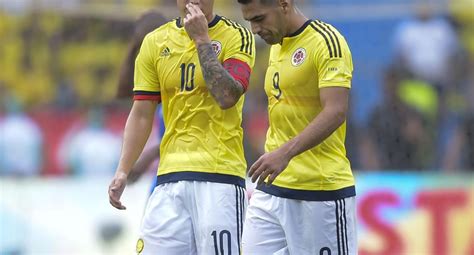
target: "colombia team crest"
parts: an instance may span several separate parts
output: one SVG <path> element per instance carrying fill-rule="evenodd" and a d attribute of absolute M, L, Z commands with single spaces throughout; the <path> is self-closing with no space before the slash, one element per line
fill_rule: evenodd
<path fill-rule="evenodd" d="M 211 40 L 211 44 L 213 49 L 217 56 L 221 53 L 222 47 L 221 43 L 218 41 L 213 40 L 212 42 Z"/>
<path fill-rule="evenodd" d="M 293 53 L 291 61 L 293 66 L 298 66 L 302 64 L 306 58 L 306 50 L 303 48 L 299 48 Z"/>

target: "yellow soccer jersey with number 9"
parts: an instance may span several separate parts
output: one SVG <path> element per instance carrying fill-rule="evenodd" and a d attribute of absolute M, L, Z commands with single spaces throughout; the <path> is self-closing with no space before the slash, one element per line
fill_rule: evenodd
<path fill-rule="evenodd" d="M 336 86 L 350 88 L 353 68 L 350 50 L 343 36 L 333 27 L 322 22 L 309 20 L 303 27 L 292 35 L 283 39 L 282 44 L 273 45 L 270 52 L 269 66 L 266 73 L 265 88 L 269 103 L 268 109 L 270 126 L 267 135 L 265 147 L 266 151 L 273 151 L 300 133 L 318 114 L 322 109 L 320 97 L 320 88 Z M 346 157 L 346 153 L 344 143 L 346 131 L 345 123 L 329 137 L 317 146 L 293 158 L 286 169 L 279 175 L 270 187 L 263 185 L 259 189 L 271 194 L 284 197 L 297 199 L 322 201 L 333 200 L 355 195 L 354 182 L 349 161 Z"/>

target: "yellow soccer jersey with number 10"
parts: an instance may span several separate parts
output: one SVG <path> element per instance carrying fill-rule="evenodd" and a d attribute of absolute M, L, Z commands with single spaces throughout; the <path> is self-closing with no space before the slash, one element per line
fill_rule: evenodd
<path fill-rule="evenodd" d="M 265 88 L 269 103 L 268 109 L 270 126 L 267 135 L 265 151 L 273 151 L 300 133 L 318 114 L 322 109 L 319 96 L 321 88 L 337 86 L 350 88 L 353 68 L 351 53 L 343 36 L 333 27 L 323 22 L 310 20 L 293 35 L 284 38 L 281 44 L 273 45 L 270 52 L 269 66 L 266 73 Z M 293 158 L 286 169 L 279 175 L 271 186 L 262 185 L 258 189 L 276 196 L 297 199 L 315 201 L 326 201 L 339 199 L 355 195 L 354 180 L 344 146 L 346 127 L 345 123 L 329 137 L 317 146 Z"/>
<path fill-rule="evenodd" d="M 158 170 L 158 184 L 183 180 L 207 181 L 234 184 L 244 186 L 244 182 L 246 167 L 242 143 L 243 133 L 241 126 L 244 97 L 232 108 L 225 110 L 220 109 L 217 103 L 208 90 L 203 77 L 196 47 L 180 23 L 180 19 L 176 19 L 160 27 L 146 36 L 136 60 L 135 69 L 134 93 L 136 98 L 149 96 L 161 99 L 164 122 L 166 130 L 162 139 L 160 149 L 160 162 Z M 254 39 L 249 30 L 225 18 L 216 15 L 215 19 L 209 24 L 209 34 L 212 41 L 212 45 L 220 62 L 233 59 L 246 63 L 250 69 L 254 65 L 255 51 Z"/>

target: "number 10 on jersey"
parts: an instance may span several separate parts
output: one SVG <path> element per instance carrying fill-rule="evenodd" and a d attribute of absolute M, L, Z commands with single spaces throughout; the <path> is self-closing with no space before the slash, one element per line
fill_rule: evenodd
<path fill-rule="evenodd" d="M 190 63 L 186 65 L 184 62 L 180 67 L 181 69 L 181 81 L 180 92 L 187 91 L 191 91 L 194 89 L 194 85 L 195 67 L 196 67 L 194 63 Z"/>

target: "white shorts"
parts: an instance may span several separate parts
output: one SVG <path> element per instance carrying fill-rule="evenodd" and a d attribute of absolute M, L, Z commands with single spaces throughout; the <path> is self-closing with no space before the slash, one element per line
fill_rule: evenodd
<path fill-rule="evenodd" d="M 240 254 L 240 244 L 247 202 L 246 189 L 236 185 L 199 181 L 180 181 L 158 185 L 154 190 L 148 201 L 140 230 L 140 238 L 137 243 L 136 249 L 138 254 L 151 255 L 160 255 L 227 254 Z"/>
<path fill-rule="evenodd" d="M 357 254 L 357 243 L 355 213 L 355 197 L 350 197 L 333 201 L 307 201 L 283 198 L 265 193 L 259 190 L 255 190 L 251 198 L 245 220 L 242 241 L 242 250 L 244 255 L 289 255 L 316 255 Z"/>

